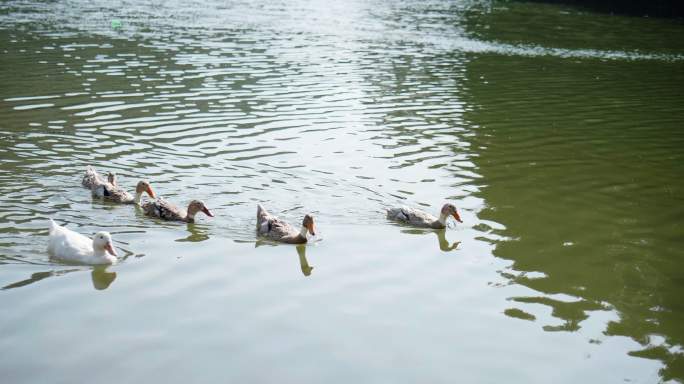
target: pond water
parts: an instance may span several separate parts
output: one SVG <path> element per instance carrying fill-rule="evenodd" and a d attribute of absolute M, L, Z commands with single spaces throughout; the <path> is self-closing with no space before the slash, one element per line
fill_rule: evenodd
<path fill-rule="evenodd" d="M 0 371 L 7 382 L 229 382 L 561 382 L 682 382 L 684 378 L 684 241 L 684 25 L 678 20 L 611 15 L 570 7 L 519 2 L 440 1 L 138 2 L 47 2 L 28 0 L 0 4 L 0 304 Z M 192 199 L 203 199 L 217 217 L 200 217 L 196 224 L 163 223 L 143 216 L 139 209 L 98 201 L 79 185 L 86 165 L 117 172 L 120 183 L 132 188 L 141 177 L 150 180 L 157 193 L 183 206 Z M 111 231 L 122 260 L 115 266 L 94 268 L 52 262 L 45 251 L 49 217 L 79 232 Z M 316 216 L 318 237 L 304 247 L 257 242 L 254 232 L 256 203 L 295 223 L 308 212 Z M 418 231 L 388 223 L 382 211 L 393 205 L 412 205 L 435 213 L 446 200 L 458 205 L 463 222 L 440 232 Z"/>

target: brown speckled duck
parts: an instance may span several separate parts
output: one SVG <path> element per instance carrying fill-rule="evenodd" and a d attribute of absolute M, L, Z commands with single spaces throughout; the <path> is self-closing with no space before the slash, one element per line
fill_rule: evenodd
<path fill-rule="evenodd" d="M 117 185 L 116 174 L 109 172 L 106 180 L 99 175 L 91 166 L 88 166 L 82 181 L 83 186 L 91 190 L 93 195 L 102 198 L 118 203 L 125 204 L 140 204 L 143 193 L 147 193 L 152 199 L 156 197 L 148 181 L 143 180 L 139 181 L 136 187 L 135 195 L 132 195 Z"/>
<path fill-rule="evenodd" d="M 257 210 L 257 234 L 274 241 L 293 244 L 307 243 L 307 232 L 315 236 L 314 218 L 308 214 L 304 216 L 301 229 L 298 230 L 287 222 L 281 220 L 267 212 L 263 206 L 258 205 Z"/>
<path fill-rule="evenodd" d="M 387 210 L 387 219 L 407 224 L 415 227 L 439 229 L 442 229 L 446 227 L 446 220 L 449 215 L 453 216 L 458 222 L 462 222 L 454 204 L 447 203 L 442 207 L 439 218 L 437 218 L 432 215 L 414 208 L 406 207 L 402 207 L 392 208 Z"/>
<path fill-rule="evenodd" d="M 158 198 L 153 201 L 148 201 L 142 204 L 142 209 L 146 215 L 170 221 L 181 221 L 190 223 L 194 222 L 195 216 L 198 212 L 202 212 L 210 217 L 214 217 L 213 213 L 209 210 L 203 202 L 199 200 L 194 200 L 189 203 L 187 210 L 180 209 L 175 205 L 162 198 Z"/>

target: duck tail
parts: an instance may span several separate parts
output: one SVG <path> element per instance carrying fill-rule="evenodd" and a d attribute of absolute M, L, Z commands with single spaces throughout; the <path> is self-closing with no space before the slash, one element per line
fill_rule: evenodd
<path fill-rule="evenodd" d="M 257 228 L 261 228 L 261 227 L 263 223 L 268 221 L 268 218 L 269 214 L 264 207 L 260 204 L 258 204 L 257 207 Z"/>
<path fill-rule="evenodd" d="M 82 180 L 82 186 L 85 188 L 90 189 L 96 184 L 98 179 L 98 175 L 94 168 L 91 166 L 89 164 L 86 168 L 85 174 Z"/>
<path fill-rule="evenodd" d="M 49 220 L 49 233 L 52 234 L 58 227 L 58 226 L 51 217 Z"/>
<path fill-rule="evenodd" d="M 117 186 L 117 177 L 115 173 L 110 171 L 107 175 L 107 179 L 109 183 L 115 186 Z"/>

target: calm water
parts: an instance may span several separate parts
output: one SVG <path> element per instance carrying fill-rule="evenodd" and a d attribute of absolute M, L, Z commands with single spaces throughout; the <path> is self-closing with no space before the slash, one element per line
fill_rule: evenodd
<path fill-rule="evenodd" d="M 0 4 L 0 349 L 0 372 L 7 382 L 268 382 L 562 382 L 684 382 L 684 225 L 684 24 L 676 20 L 614 16 L 558 6 L 493 2 L 219 2 L 42 2 L 30 0 Z M 182 205 L 194 198 L 203 199 L 216 215 L 188 225 L 163 223 L 143 217 L 138 209 L 93 200 L 79 181 L 88 164 L 115 172 L 131 190 L 139 178 L 148 178 L 158 193 Z M 48 216 L 83 233 L 110 230 L 123 260 L 107 269 L 56 264 L 46 254 Z M 257 201 L 295 223 L 308 211 L 317 217 L 318 241 L 299 247 L 256 242 L 253 229 Z M 414 231 L 385 222 L 383 208 L 404 203 L 436 212 L 444 201 L 454 201 L 465 223 L 440 232 Z M 120 19 L 124 28 L 112 30 L 111 19 Z"/>

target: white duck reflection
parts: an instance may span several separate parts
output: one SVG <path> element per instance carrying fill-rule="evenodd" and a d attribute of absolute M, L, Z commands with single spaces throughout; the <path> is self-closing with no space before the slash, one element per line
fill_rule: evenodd
<path fill-rule="evenodd" d="M 73 272 L 82 271 L 84 269 L 76 268 L 74 269 L 55 270 L 33 273 L 29 278 L 13 283 L 9 284 L 1 288 L 0 290 L 6 290 L 24 287 L 53 276 L 62 276 Z M 113 282 L 116 279 L 117 273 L 113 271 L 108 271 L 109 266 L 94 266 L 91 271 L 91 278 L 93 287 L 97 290 L 103 290 L 108 288 Z"/>

